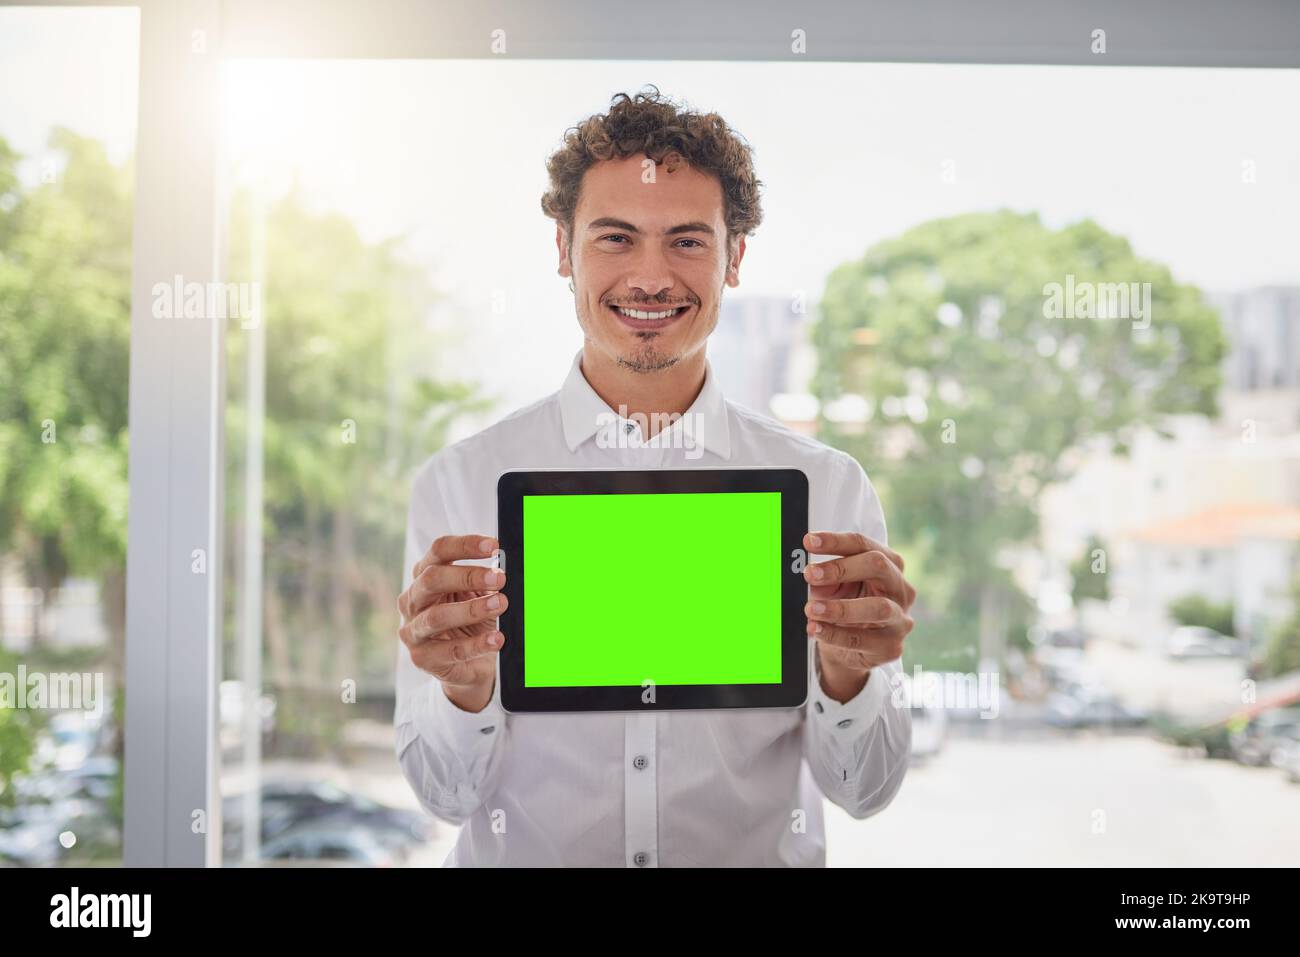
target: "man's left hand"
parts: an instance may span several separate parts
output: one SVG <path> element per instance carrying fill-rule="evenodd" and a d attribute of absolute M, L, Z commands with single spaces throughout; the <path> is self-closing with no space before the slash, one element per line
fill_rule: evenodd
<path fill-rule="evenodd" d="M 914 625 L 909 613 L 917 593 L 903 576 L 904 561 L 897 552 L 857 532 L 810 532 L 803 541 L 809 553 L 844 556 L 832 560 L 808 565 L 803 572 L 812 596 L 805 608 L 809 636 L 817 641 L 824 689 L 837 698 L 836 689 L 845 689 L 846 699 L 862 688 L 872 667 L 901 658 L 904 640 Z"/>

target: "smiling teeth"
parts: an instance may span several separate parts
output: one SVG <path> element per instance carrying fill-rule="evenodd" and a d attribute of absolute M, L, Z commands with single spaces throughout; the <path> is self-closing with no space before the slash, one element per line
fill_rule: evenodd
<path fill-rule="evenodd" d="M 622 314 L 631 318 L 646 320 L 654 320 L 666 318 L 671 316 L 678 312 L 680 307 L 664 312 L 649 312 L 629 309 L 621 307 L 617 307 Z"/>

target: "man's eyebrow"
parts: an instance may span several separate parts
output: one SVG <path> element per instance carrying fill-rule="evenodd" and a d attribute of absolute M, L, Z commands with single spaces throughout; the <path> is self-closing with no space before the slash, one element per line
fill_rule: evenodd
<path fill-rule="evenodd" d="M 632 224 L 612 217 L 601 217 L 588 224 L 588 229 L 611 228 L 639 234 L 640 230 Z M 690 232 L 698 232 L 713 236 L 714 232 L 713 228 L 707 223 L 696 221 L 674 226 L 665 231 L 665 235 L 675 235 Z"/>

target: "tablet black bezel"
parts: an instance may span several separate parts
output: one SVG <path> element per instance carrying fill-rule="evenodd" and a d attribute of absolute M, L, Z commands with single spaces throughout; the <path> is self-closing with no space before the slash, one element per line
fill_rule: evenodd
<path fill-rule="evenodd" d="M 808 527 L 808 478 L 802 470 L 791 468 L 712 468 L 708 469 L 514 470 L 503 473 L 498 480 L 498 540 L 505 559 L 507 608 L 498 625 L 507 639 L 499 655 L 500 700 L 505 711 L 512 713 L 618 711 L 653 711 L 800 707 L 806 702 L 808 690 L 808 639 L 804 609 L 809 593 L 802 572 L 793 570 Z M 655 685 L 653 703 L 646 702 L 642 686 L 525 688 L 524 679 L 525 634 L 523 584 L 523 495 L 745 492 L 780 492 L 781 496 L 781 553 L 772 557 L 782 566 L 782 680 L 781 684 Z M 725 559 L 725 543 L 700 551 L 701 570 L 707 574 L 708 563 Z M 579 580 L 584 562 L 599 560 L 598 544 L 587 550 L 575 549 L 574 570 Z"/>

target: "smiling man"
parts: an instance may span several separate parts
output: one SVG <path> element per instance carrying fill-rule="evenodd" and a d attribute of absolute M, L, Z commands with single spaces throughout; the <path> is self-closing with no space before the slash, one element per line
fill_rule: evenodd
<path fill-rule="evenodd" d="M 822 796 L 860 819 L 889 805 L 905 776 L 911 749 L 911 713 L 891 705 L 891 678 L 899 673 L 915 591 L 903 576 L 904 560 L 888 547 L 884 512 L 858 461 L 724 398 L 705 355 L 725 286 L 737 287 L 746 242 L 763 218 L 750 147 L 717 115 L 687 111 L 652 92 L 615 96 L 609 111 L 573 127 L 547 165 L 551 182 L 541 207 L 555 221 L 559 275 L 570 278 L 583 342 L 559 391 L 434 454 L 414 479 L 408 526 L 395 718 L 400 767 L 426 810 L 463 828 L 448 865 L 563 866 L 819 866 L 826 863 Z M 505 607 L 504 574 L 491 568 L 497 479 L 505 470 L 531 468 L 670 468 L 686 466 L 688 445 L 697 453 L 691 467 L 759 466 L 803 469 L 810 481 L 809 583 L 810 697 L 802 709 L 681 712 L 505 715 L 495 679 L 498 652 L 508 638 L 493 627 Z M 572 601 L 582 604 L 584 563 L 600 559 L 599 541 L 574 543 Z M 708 542 L 683 574 L 708 580 L 710 563 L 727 561 L 727 542 Z M 629 594 L 664 600 L 671 583 L 631 582 Z"/>

